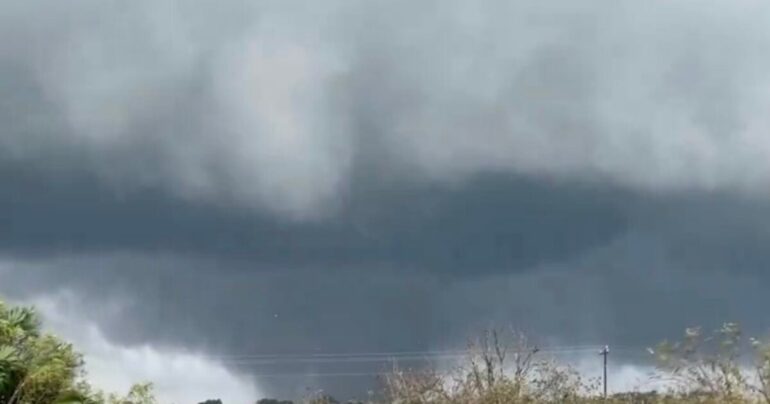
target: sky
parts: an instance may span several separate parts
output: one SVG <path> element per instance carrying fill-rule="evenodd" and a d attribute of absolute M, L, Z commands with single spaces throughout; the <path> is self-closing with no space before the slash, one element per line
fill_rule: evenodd
<path fill-rule="evenodd" d="M 697 324 L 711 329 L 726 321 L 738 321 L 754 336 L 768 331 L 770 211 L 770 3 L 758 0 L 538 1 L 531 0 L 313 1 L 224 0 L 217 2 L 156 0 L 117 1 L 109 0 L 38 1 L 6 0 L 0 6 L 0 293 L 8 300 L 38 305 L 54 331 L 73 339 L 85 351 L 92 377 L 107 389 L 125 389 L 132 381 L 155 380 L 162 399 L 181 403 L 218 397 L 235 404 L 266 396 L 297 397 L 312 389 L 356 395 L 372 382 L 348 374 L 374 371 L 352 362 L 234 363 L 233 358 L 341 353 L 423 352 L 462 347 L 467 338 L 490 326 L 516 326 L 555 346 L 616 345 L 634 352 Z M 636 355 L 619 352 L 612 356 L 619 373 L 637 377 L 644 365 Z"/>

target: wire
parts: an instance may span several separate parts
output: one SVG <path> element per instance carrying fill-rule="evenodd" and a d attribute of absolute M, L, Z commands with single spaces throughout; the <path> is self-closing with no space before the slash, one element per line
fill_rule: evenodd
<path fill-rule="evenodd" d="M 279 355 L 233 355 L 216 357 L 220 362 L 232 365 L 262 365 L 298 363 L 312 364 L 329 363 L 368 363 L 409 361 L 424 361 L 447 360 L 463 358 L 473 354 L 468 351 L 413 351 L 409 352 L 375 352 L 328 354 L 317 354 L 303 355 L 299 354 Z M 551 347 L 544 349 L 540 349 L 536 352 L 548 355 L 577 353 L 582 352 L 592 352 L 597 350 L 597 346 L 564 346 L 562 347 Z"/>
<path fill-rule="evenodd" d="M 454 359 L 466 357 L 473 354 L 473 350 L 434 350 L 432 351 L 359 352 L 353 353 L 278 354 L 252 355 L 254 354 L 212 356 L 227 365 L 240 366 L 249 366 L 283 364 L 321 364 L 350 363 L 369 363 L 406 361 Z M 382 371 L 364 371 L 362 372 L 306 372 L 258 373 L 251 375 L 256 378 L 290 378 L 363 377 L 384 376 L 392 374 L 392 372 Z M 537 353 L 548 354 L 565 354 L 587 352 L 599 352 L 602 346 L 598 345 L 578 345 L 574 346 L 553 346 L 537 350 Z M 641 348 L 636 349 L 622 346 L 611 351 L 622 356 L 647 356 Z M 509 351 L 509 355 L 513 352 Z"/>
<path fill-rule="evenodd" d="M 365 352 L 343 353 L 287 354 L 239 354 L 207 356 L 208 358 L 224 360 L 246 359 L 265 360 L 314 359 L 323 359 L 328 358 L 335 359 L 358 358 L 383 358 L 418 357 L 455 356 L 466 356 L 474 352 L 471 350 L 434 350 L 432 351 L 405 351 L 383 352 Z M 537 349 L 538 353 L 562 353 L 577 352 L 600 349 L 600 345 L 581 345 L 577 346 L 557 346 Z"/>

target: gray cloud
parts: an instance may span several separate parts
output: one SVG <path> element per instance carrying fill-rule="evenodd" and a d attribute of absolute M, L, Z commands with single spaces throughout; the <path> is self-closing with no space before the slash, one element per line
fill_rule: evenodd
<path fill-rule="evenodd" d="M 278 218 L 242 210 L 227 210 L 205 205 L 183 205 L 161 194 L 150 192 L 125 196 L 117 195 L 82 177 L 52 182 L 17 167 L 8 169 L 0 195 L 0 218 L 5 224 L 4 237 L 0 238 L 0 248 L 12 254 L 35 255 L 100 252 L 151 251 L 215 256 L 227 259 L 240 259 L 248 266 L 274 268 L 300 266 L 364 266 L 379 262 L 412 268 L 469 275 L 523 269 L 540 262 L 560 260 L 606 242 L 626 228 L 627 203 L 634 197 L 609 188 L 552 183 L 539 183 L 523 179 L 489 176 L 461 189 L 442 186 L 427 187 L 403 183 L 377 185 L 361 184 L 352 188 L 354 192 L 343 203 L 344 211 L 329 219 L 308 224 L 288 223 Z"/>
<path fill-rule="evenodd" d="M 0 163 L 0 290 L 14 299 L 48 302 L 64 290 L 81 297 L 83 321 L 94 322 L 111 344 L 129 349 L 148 342 L 158 352 L 184 347 L 214 354 L 421 350 L 460 344 L 467 335 L 492 323 L 514 323 L 560 343 L 608 343 L 641 347 L 690 325 L 741 319 L 756 334 L 768 327 L 757 311 L 766 306 L 768 228 L 768 64 L 767 5 L 759 1 L 602 1 L 554 4 L 530 1 L 316 2 L 228 0 L 213 6 L 197 2 L 11 2 L 0 5 Z M 257 380 L 266 393 L 296 395 L 304 384 L 351 392 L 363 385 L 344 379 Z M 349 371 L 348 364 L 287 368 L 292 372 Z M 236 368 L 243 375 L 282 370 Z M 116 302 L 122 311 L 115 315 L 106 302 Z"/>
<path fill-rule="evenodd" d="M 492 2 L 470 6 L 460 2 L 427 2 L 418 6 L 391 2 L 359 4 L 335 2 L 312 6 L 295 2 L 225 3 L 215 11 L 195 3 L 143 2 L 120 5 L 83 1 L 63 6 L 15 2 L 4 7 L 3 68 L 16 70 L 5 79 L 10 81 L 6 112 L 25 100 L 35 103 L 13 118 L 27 121 L 4 136 L 5 155 L 27 160 L 55 154 L 74 155 L 104 182 L 123 189 L 161 188 L 181 197 L 265 208 L 297 219 L 315 218 L 333 209 L 355 172 L 379 158 L 388 166 L 409 168 L 413 177 L 447 181 L 493 170 L 563 178 L 600 178 L 640 190 L 727 189 L 762 194 L 769 175 L 764 145 L 767 74 L 765 19 L 768 7 L 756 2 L 661 3 L 603 2 L 544 6 L 535 2 Z"/>
<path fill-rule="evenodd" d="M 90 302 L 117 302 L 122 309 L 117 316 L 113 304 L 86 305 L 81 314 L 100 325 L 112 343 L 130 347 L 150 341 L 160 350 L 181 347 L 204 352 L 227 355 L 344 352 L 388 352 L 456 348 L 478 330 L 493 325 L 512 325 L 528 330 L 553 345 L 604 344 L 635 350 L 629 355 L 619 350 L 614 363 L 637 362 L 643 347 L 676 335 L 687 325 L 714 327 L 724 320 L 740 321 L 751 335 L 763 335 L 769 325 L 757 313 L 768 303 L 765 291 L 769 281 L 762 268 L 767 254 L 749 251 L 739 253 L 744 238 L 766 227 L 760 223 L 734 225 L 719 247 L 709 244 L 709 232 L 680 232 L 676 230 L 697 225 L 711 231 L 725 228 L 725 221 L 736 223 L 738 215 L 726 215 L 724 206 L 693 215 L 690 203 L 668 209 L 676 214 L 651 217 L 642 208 L 632 217 L 630 229 L 619 234 L 611 240 L 566 258 L 532 265 L 526 271 L 508 270 L 480 275 L 470 266 L 455 274 L 444 271 L 425 271 L 376 260 L 348 268 L 318 260 L 315 266 L 267 268 L 228 259 L 142 253 L 69 255 L 57 258 L 11 260 L 2 265 L 3 292 L 13 298 L 48 295 L 64 289 Z M 270 395 L 298 396 L 306 386 L 357 394 L 372 382 L 340 377 L 253 377 L 260 389 Z M 383 363 L 230 364 L 231 370 L 244 374 L 372 372 L 382 370 Z M 501 258 L 498 265 L 511 265 Z"/>

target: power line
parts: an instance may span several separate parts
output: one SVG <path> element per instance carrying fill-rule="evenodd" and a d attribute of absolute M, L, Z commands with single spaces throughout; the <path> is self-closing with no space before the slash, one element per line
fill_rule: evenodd
<path fill-rule="evenodd" d="M 439 359 L 447 359 L 467 357 L 473 351 L 446 351 L 416 351 L 382 352 L 334 353 L 313 354 L 233 355 L 221 357 L 231 360 L 224 363 L 232 365 L 264 365 L 288 363 L 349 363 L 353 362 L 370 363 L 389 361 L 405 361 Z M 289 378 L 296 377 L 301 378 L 316 377 L 320 378 L 331 377 L 362 377 L 385 376 L 393 373 L 388 371 L 364 371 L 360 372 L 273 372 L 252 374 L 257 378 Z M 537 351 L 549 354 L 565 354 L 591 351 L 596 352 L 597 346 L 582 345 L 578 346 L 554 346 Z M 608 366 L 609 346 L 605 345 L 599 352 L 602 357 L 602 373 L 603 393 L 606 398 L 608 391 Z M 635 349 L 625 348 L 616 349 L 612 350 L 627 353 L 637 353 Z M 408 371 L 404 373 L 412 373 Z"/>
<path fill-rule="evenodd" d="M 223 361 L 242 361 L 246 360 L 257 361 L 264 361 L 267 363 L 277 362 L 308 361 L 351 361 L 381 359 L 419 359 L 449 357 L 466 357 L 475 353 L 471 350 L 446 350 L 444 351 L 412 351 L 378 352 L 336 353 L 296 354 L 238 354 L 206 356 L 208 358 Z M 581 346 L 558 346 L 538 349 L 538 352 L 556 354 L 561 354 L 590 351 L 597 349 L 598 345 L 583 345 Z"/>

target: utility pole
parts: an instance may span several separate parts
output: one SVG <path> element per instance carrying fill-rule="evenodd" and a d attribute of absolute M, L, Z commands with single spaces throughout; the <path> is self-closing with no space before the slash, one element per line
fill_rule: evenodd
<path fill-rule="evenodd" d="M 601 350 L 599 354 L 603 356 L 603 393 L 605 400 L 607 397 L 607 360 L 609 352 L 609 346 L 605 345 L 603 349 Z"/>

